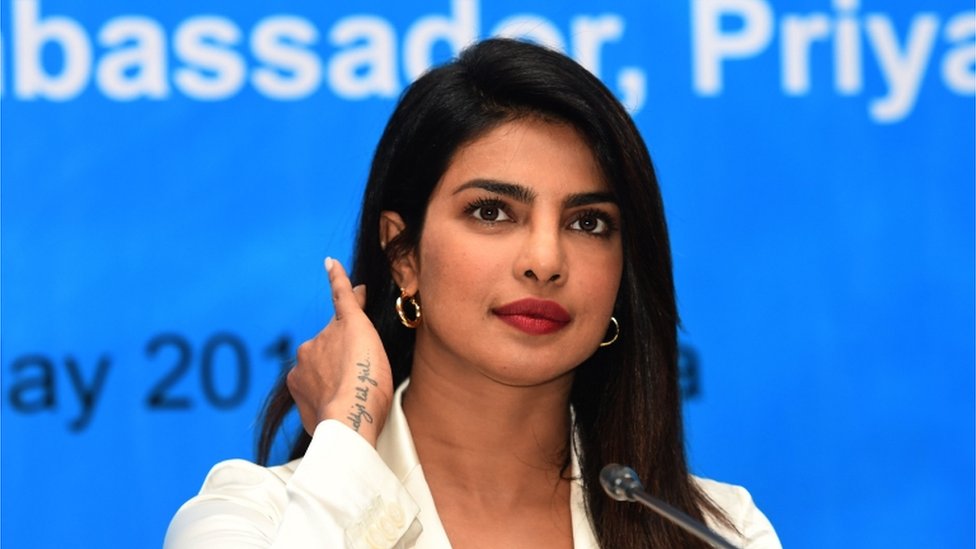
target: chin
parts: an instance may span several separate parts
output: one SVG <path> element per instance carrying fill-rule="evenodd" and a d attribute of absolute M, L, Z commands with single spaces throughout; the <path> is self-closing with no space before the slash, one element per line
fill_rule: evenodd
<path fill-rule="evenodd" d="M 483 372 L 488 377 L 500 384 L 512 387 L 522 387 L 527 388 L 544 386 L 544 385 L 566 381 L 571 381 L 575 371 L 575 366 L 569 368 L 555 369 L 543 371 L 538 368 L 538 364 L 533 365 L 520 365 L 510 366 L 506 368 Z"/>

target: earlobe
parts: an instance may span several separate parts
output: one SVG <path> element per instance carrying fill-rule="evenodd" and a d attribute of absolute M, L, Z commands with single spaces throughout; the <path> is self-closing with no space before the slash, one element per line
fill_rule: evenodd
<path fill-rule="evenodd" d="M 388 250 L 388 246 L 407 226 L 398 212 L 391 211 L 381 211 L 379 234 L 381 247 L 389 258 L 392 276 L 397 285 L 408 295 L 415 295 L 417 291 L 417 272 L 414 252 L 410 250 L 404 250 L 396 246 Z"/>

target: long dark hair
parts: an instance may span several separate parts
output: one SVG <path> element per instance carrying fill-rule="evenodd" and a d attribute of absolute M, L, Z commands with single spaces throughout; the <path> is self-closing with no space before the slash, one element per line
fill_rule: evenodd
<path fill-rule="evenodd" d="M 646 490 L 701 520 L 705 513 L 728 525 L 727 519 L 690 479 L 685 456 L 677 362 L 677 315 L 668 235 L 659 188 L 648 151 L 630 116 L 599 80 L 568 57 L 538 46 L 505 39 L 488 39 L 465 50 L 457 59 L 425 74 L 405 91 L 377 146 L 364 197 L 352 271 L 354 283 L 368 286 L 366 312 L 380 334 L 392 366 L 394 386 L 410 376 L 415 333 L 401 326 L 392 306 L 400 291 L 391 277 L 390 260 L 417 248 L 429 198 L 457 149 L 504 122 L 530 115 L 571 124 L 588 142 L 620 207 L 624 268 L 614 313 L 620 324 L 619 341 L 596 352 L 577 368 L 571 395 L 584 497 L 596 535 L 602 547 L 706 547 L 701 543 L 638 505 L 613 501 L 602 493 L 597 475 L 606 463 L 629 463 L 643 479 Z M 266 464 L 274 438 L 294 403 L 285 385 L 280 382 L 268 400 L 259 442 L 258 461 Z M 386 209 L 399 213 L 407 227 L 383 251 L 379 239 L 380 213 Z M 303 456 L 311 439 L 304 431 L 292 448 L 291 458 Z"/>

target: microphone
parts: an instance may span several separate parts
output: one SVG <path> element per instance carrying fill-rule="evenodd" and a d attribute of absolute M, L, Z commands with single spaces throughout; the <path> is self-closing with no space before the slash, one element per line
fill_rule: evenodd
<path fill-rule="evenodd" d="M 636 472 L 629 467 L 613 463 L 606 466 L 600 471 L 600 482 L 606 493 L 614 500 L 621 501 L 639 502 L 696 537 L 716 548 L 723 549 L 737 549 L 736 547 L 707 527 L 680 510 L 652 496 L 644 490 L 641 482 Z"/>

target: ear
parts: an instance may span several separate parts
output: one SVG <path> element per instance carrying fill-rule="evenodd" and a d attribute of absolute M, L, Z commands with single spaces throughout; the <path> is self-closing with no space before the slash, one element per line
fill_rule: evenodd
<path fill-rule="evenodd" d="M 390 258 L 391 269 L 393 278 L 397 285 L 409 295 L 416 295 L 418 288 L 418 266 L 415 251 L 410 251 Z M 382 249 L 386 252 L 388 244 L 402 232 L 406 226 L 400 215 L 393 211 L 382 211 L 379 228 L 380 242 Z"/>

